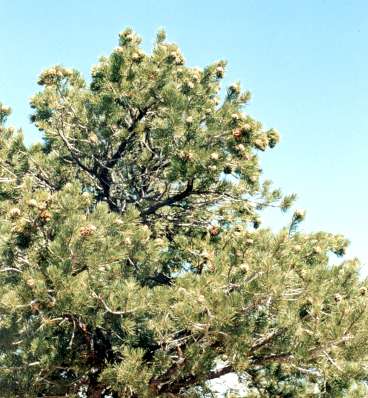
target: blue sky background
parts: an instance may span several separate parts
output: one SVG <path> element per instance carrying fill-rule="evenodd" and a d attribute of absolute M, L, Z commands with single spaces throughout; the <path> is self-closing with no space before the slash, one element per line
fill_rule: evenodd
<path fill-rule="evenodd" d="M 109 53 L 117 44 L 117 33 L 127 26 L 132 26 L 144 39 L 144 48 L 149 50 L 158 27 L 165 27 L 169 40 L 179 44 L 190 66 L 203 66 L 218 59 L 228 59 L 229 65 L 225 83 L 241 80 L 242 85 L 254 94 L 247 111 L 264 123 L 266 128 L 275 127 L 282 133 L 282 143 L 261 157 L 264 173 L 286 192 L 296 192 L 300 196 L 296 207 L 307 208 L 307 218 L 303 228 L 308 231 L 323 230 L 345 234 L 352 242 L 349 255 L 359 257 L 368 269 L 367 229 L 368 225 L 367 183 L 368 167 L 368 79 L 368 1 L 319 0 L 290 1 L 282 0 L 172 1 L 158 0 L 123 1 L 115 0 L 69 0 L 57 1 L 0 0 L 0 100 L 14 109 L 9 123 L 24 129 L 27 142 L 32 142 L 41 137 L 29 123 L 30 110 L 27 99 L 37 91 L 36 79 L 42 69 L 57 63 L 77 68 L 86 76 L 98 57 Z M 288 223 L 288 218 L 274 211 L 267 211 L 267 223 L 275 227 Z"/>

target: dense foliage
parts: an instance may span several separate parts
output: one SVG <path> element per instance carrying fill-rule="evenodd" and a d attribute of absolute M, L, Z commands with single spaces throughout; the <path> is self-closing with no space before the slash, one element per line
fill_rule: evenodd
<path fill-rule="evenodd" d="M 44 142 L 26 147 L 21 134 L 5 124 L 11 109 L 0 104 L 0 397 L 8 397 L 138 397 L 211 397 L 211 380 L 234 372 L 245 388 L 232 396 L 257 397 L 365 397 L 367 372 L 367 282 L 360 280 L 356 259 L 331 266 L 331 253 L 342 256 L 348 243 L 343 237 L 323 232 L 304 234 L 297 230 L 305 212 L 295 210 L 289 226 L 276 234 L 261 228 L 261 209 L 271 205 L 285 210 L 291 206 L 295 196 L 284 196 L 261 177 L 257 153 L 277 144 L 279 136 L 276 130 L 264 131 L 261 124 L 243 112 L 250 95 L 235 83 L 220 96 L 220 84 L 227 63 L 220 61 L 201 69 L 187 67 L 177 46 L 166 41 L 164 32 L 159 32 L 151 54 L 142 52 L 138 36 L 129 28 L 120 34 L 119 47 L 93 67 L 90 84 L 77 72 L 57 65 L 43 72 L 38 80 L 43 89 L 31 99 L 32 120 L 43 133 Z"/>

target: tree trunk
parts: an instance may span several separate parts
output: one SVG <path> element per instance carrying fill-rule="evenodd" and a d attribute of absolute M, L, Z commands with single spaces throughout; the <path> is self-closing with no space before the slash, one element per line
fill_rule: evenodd
<path fill-rule="evenodd" d="M 87 397 L 90 398 L 101 398 L 102 396 L 103 391 L 104 393 L 105 388 L 103 385 L 99 385 L 97 385 L 93 383 L 89 385 L 87 392 Z"/>

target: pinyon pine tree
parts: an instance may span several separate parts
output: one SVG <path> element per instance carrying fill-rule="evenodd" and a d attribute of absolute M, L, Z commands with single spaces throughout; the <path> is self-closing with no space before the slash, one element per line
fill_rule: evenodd
<path fill-rule="evenodd" d="M 289 226 L 276 233 L 260 228 L 260 211 L 269 205 L 285 210 L 291 206 L 295 196 L 285 196 L 262 177 L 258 161 L 258 153 L 276 145 L 280 138 L 276 130 L 265 131 L 261 124 L 243 111 L 250 95 L 236 83 L 227 88 L 225 95 L 218 95 L 226 64 L 223 60 L 201 69 L 187 67 L 177 46 L 166 41 L 164 32 L 159 32 L 151 54 L 141 51 L 139 37 L 129 28 L 119 35 L 119 46 L 93 68 L 89 84 L 75 71 L 57 65 L 43 72 L 38 80 L 42 88 L 31 100 L 33 122 L 43 134 L 43 142 L 26 147 L 21 133 L 5 124 L 11 109 L 1 104 L 0 115 L 0 397 L 212 397 L 213 380 L 232 372 L 245 388 L 227 395 L 247 397 L 367 397 L 367 283 L 359 277 L 359 263 L 354 259 L 331 266 L 331 253 L 342 256 L 348 243 L 342 236 L 321 232 L 306 234 L 297 229 L 305 214 L 295 210 Z"/>

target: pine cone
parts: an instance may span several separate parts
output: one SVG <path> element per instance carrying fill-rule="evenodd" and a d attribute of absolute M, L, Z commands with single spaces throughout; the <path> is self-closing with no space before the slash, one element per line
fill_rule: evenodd
<path fill-rule="evenodd" d="M 342 301 L 342 297 L 341 295 L 337 293 L 337 294 L 334 295 L 334 300 L 337 304 L 338 303 Z"/>
<path fill-rule="evenodd" d="M 243 132 L 241 128 L 238 128 L 233 131 L 233 136 L 236 140 L 240 140 L 243 134 Z"/>
<path fill-rule="evenodd" d="M 92 224 L 90 224 L 86 226 L 80 228 L 80 235 L 83 237 L 88 237 L 92 235 L 96 232 L 97 228 Z"/>
<path fill-rule="evenodd" d="M 254 146 L 258 149 L 262 151 L 265 151 L 269 143 L 268 140 L 267 136 L 263 135 L 260 135 L 254 142 Z"/>
<path fill-rule="evenodd" d="M 216 69 L 216 77 L 219 78 L 223 78 L 225 70 L 224 69 L 222 66 L 218 66 Z"/>
<path fill-rule="evenodd" d="M 18 208 L 12 208 L 9 213 L 10 217 L 13 219 L 18 218 L 21 214 L 21 210 Z"/>
<path fill-rule="evenodd" d="M 230 85 L 229 90 L 232 94 L 234 94 L 238 95 L 240 92 L 240 88 L 239 84 L 233 83 L 235 84 Z"/>
<path fill-rule="evenodd" d="M 47 210 L 42 210 L 39 215 L 41 220 L 45 222 L 47 222 L 51 220 L 51 213 Z"/>
<path fill-rule="evenodd" d="M 34 208 L 38 207 L 38 202 L 34 199 L 30 199 L 28 202 L 28 206 L 30 207 L 34 207 Z"/>
<path fill-rule="evenodd" d="M 138 52 L 133 53 L 132 58 L 133 61 L 137 63 L 141 62 L 143 60 L 144 54 L 140 51 L 136 51 Z"/>
<path fill-rule="evenodd" d="M 31 277 L 27 279 L 26 282 L 27 286 L 31 288 L 33 288 L 35 286 L 35 282 L 33 278 L 32 279 Z"/>

